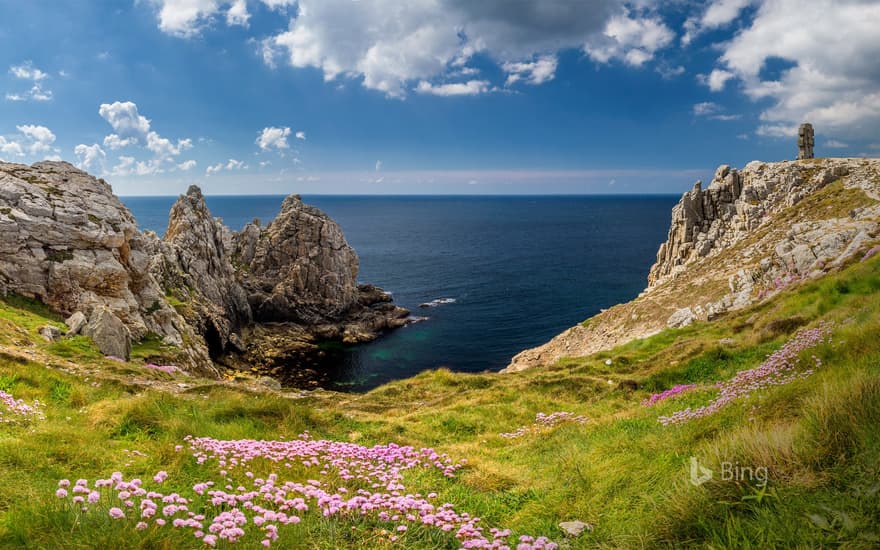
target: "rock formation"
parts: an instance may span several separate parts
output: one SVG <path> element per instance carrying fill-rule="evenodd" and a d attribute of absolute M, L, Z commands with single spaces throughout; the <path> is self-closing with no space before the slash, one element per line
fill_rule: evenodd
<path fill-rule="evenodd" d="M 241 267 L 241 279 L 248 292 L 248 298 L 257 321 L 268 322 L 288 321 L 312 325 L 338 321 L 358 302 L 358 292 L 356 279 L 359 266 L 358 256 L 346 241 L 340 227 L 320 210 L 302 203 L 299 195 L 292 195 L 283 200 L 279 215 L 264 230 L 249 225 L 233 239 L 235 255 Z"/>
<path fill-rule="evenodd" d="M 673 209 L 667 240 L 659 248 L 655 264 L 650 269 L 647 288 L 633 301 L 611 307 L 579 325 L 572 327 L 542 346 L 526 350 L 514 357 L 505 372 L 513 372 L 539 365 L 553 364 L 561 358 L 589 355 L 638 338 L 647 337 L 669 327 L 681 327 L 697 321 L 712 320 L 730 310 L 743 308 L 772 296 L 789 285 L 819 276 L 857 258 L 880 240 L 880 159 L 819 159 L 773 163 L 751 162 L 742 171 L 721 165 L 706 190 L 698 181 Z"/>
<path fill-rule="evenodd" d="M 151 270 L 170 296 L 185 304 L 181 311 L 186 319 L 205 340 L 212 358 L 217 359 L 231 351 L 243 351 L 237 332 L 252 321 L 251 311 L 245 292 L 236 279 L 236 274 L 227 252 L 228 230 L 219 219 L 212 218 L 199 187 L 191 186 L 172 207 L 166 232 L 161 243 L 157 244 Z"/>
<path fill-rule="evenodd" d="M 185 321 L 166 301 L 164 291 L 149 271 L 152 250 L 148 240 L 138 230 L 133 216 L 118 199 L 105 181 L 93 177 L 64 162 L 40 162 L 30 166 L 0 162 L 0 294 L 14 293 L 38 299 L 59 313 L 69 315 L 79 311 L 88 319 L 96 309 L 106 308 L 126 326 L 132 337 L 137 340 L 152 332 L 186 352 L 180 360 L 191 369 L 212 371 L 206 354 L 195 345 L 189 346 L 184 341 L 189 329 Z"/>
<path fill-rule="evenodd" d="M 173 205 L 164 239 L 151 232 L 140 232 L 133 217 L 103 180 L 97 179 L 64 162 L 41 162 L 30 166 L 0 163 L 0 291 L 36 298 L 67 318 L 68 336 L 82 334 L 91 337 L 103 354 L 128 360 L 132 342 L 154 334 L 179 351 L 172 357 L 181 368 L 216 377 L 215 360 L 245 366 L 287 367 L 289 360 L 315 351 L 315 342 L 326 339 L 357 343 L 374 339 L 384 330 L 405 325 L 409 312 L 390 303 L 390 296 L 377 287 L 357 285 L 358 258 L 333 220 L 293 195 L 284 200 L 280 215 L 264 229 L 254 222 L 235 235 L 210 214 L 200 190 L 194 186 Z M 263 349 L 271 341 L 273 349 Z"/>
<path fill-rule="evenodd" d="M 814 157 L 814 130 L 811 124 L 807 123 L 799 125 L 798 136 L 798 160 L 813 159 Z"/>

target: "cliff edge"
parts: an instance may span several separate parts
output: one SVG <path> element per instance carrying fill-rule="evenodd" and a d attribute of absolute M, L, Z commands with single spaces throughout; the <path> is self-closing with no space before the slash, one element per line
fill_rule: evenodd
<path fill-rule="evenodd" d="M 686 326 L 696 321 L 706 321 L 766 299 L 790 285 L 833 271 L 875 246 L 880 237 L 880 159 L 827 158 L 769 163 L 754 161 L 740 170 L 722 165 L 704 190 L 700 181 L 674 206 L 667 240 L 660 245 L 655 263 L 649 271 L 647 288 L 633 301 L 614 306 L 556 336 L 549 343 L 517 354 L 503 372 L 515 372 L 538 366 L 552 364 L 563 358 L 585 356 L 670 328 Z"/>

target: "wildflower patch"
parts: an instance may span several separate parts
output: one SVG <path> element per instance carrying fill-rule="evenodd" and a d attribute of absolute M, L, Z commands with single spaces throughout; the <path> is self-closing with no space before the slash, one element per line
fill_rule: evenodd
<path fill-rule="evenodd" d="M 801 330 L 781 348 L 769 356 L 762 364 L 755 368 L 738 372 L 732 379 L 716 383 L 720 394 L 708 404 L 696 409 L 687 408 L 673 413 L 668 416 L 659 416 L 658 421 L 664 425 L 668 425 L 682 423 L 692 419 L 711 415 L 737 399 L 745 398 L 757 391 L 773 386 L 784 385 L 809 376 L 822 365 L 821 359 L 812 355 L 813 367 L 803 369 L 799 356 L 803 351 L 831 341 L 831 323 L 823 322 L 814 328 Z"/>
<path fill-rule="evenodd" d="M 387 543 L 404 543 L 408 537 L 435 536 L 424 532 L 435 530 L 454 536 L 462 548 L 516 548 L 520 550 L 554 549 L 558 546 L 546 538 L 523 535 L 514 543 L 510 530 L 482 527 L 480 518 L 456 510 L 452 503 L 437 503 L 438 493 L 410 493 L 404 485 L 404 472 L 418 468 L 432 470 L 450 479 L 465 465 L 431 449 L 390 444 L 367 447 L 351 443 L 312 439 L 307 432 L 292 441 L 221 440 L 188 436 L 185 440 L 197 465 L 213 473 L 183 493 L 171 492 L 173 477 L 164 471 L 157 472 L 150 481 L 126 480 L 120 471 L 92 483 L 82 478 L 73 485 L 66 479 L 60 481 L 55 496 L 73 505 L 73 514 L 104 513 L 124 527 L 147 532 L 157 529 L 180 529 L 208 547 L 255 539 L 268 548 L 283 536 L 302 537 L 295 525 L 310 519 L 322 518 L 348 522 L 353 529 L 389 524 L 381 531 Z M 310 479 L 290 480 L 294 472 L 309 472 Z M 269 471 L 268 475 L 257 475 L 258 471 Z"/>
<path fill-rule="evenodd" d="M 586 417 L 578 415 L 577 416 L 570 412 L 561 411 L 548 414 L 542 413 L 537 413 L 535 421 L 531 426 L 523 426 L 512 432 L 499 434 L 502 438 L 511 439 L 521 437 L 525 435 L 547 429 L 551 429 L 560 424 L 565 423 L 575 423 L 582 424 L 588 421 Z"/>
<path fill-rule="evenodd" d="M 16 399 L 10 394 L 5 391 L 0 390 L 0 423 L 13 423 L 44 419 L 44 415 L 41 404 L 37 399 L 30 405 L 20 399 Z"/>

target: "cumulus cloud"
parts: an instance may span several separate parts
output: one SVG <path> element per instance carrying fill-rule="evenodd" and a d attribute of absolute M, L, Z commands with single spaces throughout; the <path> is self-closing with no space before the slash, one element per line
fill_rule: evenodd
<path fill-rule="evenodd" d="M 591 58 L 600 63 L 608 63 L 614 60 L 619 60 L 628 65 L 637 67 L 641 66 L 654 57 L 655 52 L 669 45 L 674 40 L 674 32 L 657 16 L 633 17 L 631 13 L 626 12 L 611 17 L 606 24 L 602 35 L 587 41 L 584 50 Z"/>
<path fill-rule="evenodd" d="M 206 175 L 210 176 L 211 175 L 223 171 L 243 170 L 248 168 L 248 165 L 243 161 L 233 159 L 229 159 L 225 164 L 221 162 L 206 169 Z"/>
<path fill-rule="evenodd" d="M 758 0 L 715 0 L 707 5 L 700 15 L 688 17 L 683 26 L 685 31 L 681 39 L 681 44 L 687 46 L 699 35 L 706 31 L 721 28 L 735 21 L 745 9 Z"/>
<path fill-rule="evenodd" d="M 710 90 L 714 92 L 721 92 L 725 87 L 727 82 L 735 77 L 734 73 L 721 69 L 713 69 L 708 75 L 702 74 L 697 76 L 699 82 L 709 87 Z"/>
<path fill-rule="evenodd" d="M 187 171 L 193 168 L 197 165 L 197 161 L 193 160 L 187 160 L 177 165 L 177 168 L 182 171 Z"/>
<path fill-rule="evenodd" d="M 104 172 L 104 163 L 106 159 L 106 154 L 99 144 L 96 143 L 91 145 L 80 144 L 75 147 L 74 152 L 78 159 L 77 165 L 80 169 Z"/>
<path fill-rule="evenodd" d="M 10 66 L 9 73 L 17 79 L 24 80 L 28 80 L 32 82 L 31 86 L 27 91 L 13 92 L 8 92 L 4 95 L 7 101 L 50 101 L 53 97 L 53 91 L 43 88 L 43 81 L 49 78 L 48 74 L 38 68 L 34 67 L 31 61 L 27 61 L 19 65 Z"/>
<path fill-rule="evenodd" d="M 757 9 L 753 19 L 727 43 L 723 44 L 717 70 L 726 72 L 741 81 L 744 92 L 752 99 L 770 103 L 760 116 L 762 123 L 757 132 L 761 135 L 790 135 L 799 122 L 811 121 L 819 132 L 866 137 L 875 132 L 880 122 L 880 66 L 877 62 L 878 46 L 877 30 L 880 26 L 880 3 L 854 0 L 765 0 Z M 775 73 L 765 70 L 774 60 L 785 60 L 789 67 Z"/>
<path fill-rule="evenodd" d="M 302 140 L 306 140 L 306 135 L 304 131 L 297 131 L 295 134 L 296 139 Z"/>
<path fill-rule="evenodd" d="M 588 6 L 568 0 L 526 0 L 518 2 L 503 0 L 413 0 L 406 2 L 395 0 L 374 0 L 359 2 L 347 0 L 300 0 L 297 14 L 289 20 L 289 28 L 262 41 L 263 61 L 273 66 L 280 62 L 298 68 L 311 67 L 320 69 L 328 82 L 341 77 L 358 78 L 366 88 L 380 91 L 391 97 L 404 97 L 415 82 L 417 92 L 428 93 L 439 86 L 425 85 L 421 82 L 448 82 L 450 78 L 473 76 L 478 69 L 466 65 L 476 53 L 483 54 L 501 65 L 506 63 L 535 64 L 531 71 L 525 65 L 521 71 L 505 71 L 515 80 L 548 81 L 554 73 L 555 51 L 588 46 L 603 63 L 618 56 L 631 65 L 642 65 L 673 38 L 671 32 L 658 18 L 627 12 L 621 0 L 594 0 Z M 475 90 L 454 82 L 450 89 L 462 96 Z"/>
<path fill-rule="evenodd" d="M 55 134 L 45 126 L 37 125 L 19 125 L 15 127 L 19 133 L 11 136 L 0 136 L 0 154 L 5 158 L 13 160 L 17 158 L 28 157 L 39 159 L 53 160 L 58 159 L 59 150 L 53 146 L 56 140 Z"/>
<path fill-rule="evenodd" d="M 507 78 L 505 84 L 509 86 L 519 81 L 537 85 L 547 81 L 552 80 L 555 76 L 558 61 L 555 55 L 545 55 L 532 62 L 506 62 L 502 64 L 502 68 L 507 74 Z"/>
<path fill-rule="evenodd" d="M 151 161 L 131 162 L 122 159 L 134 157 L 119 157 L 120 162 L 113 168 L 113 173 L 118 175 L 127 174 L 145 175 L 163 172 L 166 167 L 170 169 L 177 167 L 176 158 L 183 152 L 192 148 L 192 139 L 184 138 L 173 141 L 160 135 L 151 128 L 151 121 L 140 113 L 136 104 L 130 101 L 122 102 L 118 101 L 110 104 L 100 104 L 99 113 L 115 132 L 106 136 L 103 141 L 104 147 L 113 150 L 138 146 L 153 154 Z"/>
<path fill-rule="evenodd" d="M 291 134 L 291 129 L 288 127 L 281 128 L 273 127 L 267 127 L 260 130 L 256 143 L 260 149 L 264 151 L 289 149 L 289 145 L 287 139 Z"/>
<path fill-rule="evenodd" d="M 228 26 L 239 26 L 248 27 L 250 18 L 251 16 L 247 9 L 246 0 L 234 0 L 226 13 L 226 21 Z"/>
<path fill-rule="evenodd" d="M 485 80 L 472 80 L 462 83 L 450 83 L 434 85 L 426 81 L 420 81 L 415 90 L 421 94 L 426 94 L 440 96 L 452 96 L 475 95 L 481 94 L 489 91 L 489 81 Z"/>

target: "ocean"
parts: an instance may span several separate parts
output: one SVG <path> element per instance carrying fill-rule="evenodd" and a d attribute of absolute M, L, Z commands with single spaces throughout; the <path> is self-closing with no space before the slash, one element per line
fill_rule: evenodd
<path fill-rule="evenodd" d="M 645 287 L 648 270 L 669 227 L 670 211 L 678 196 L 303 196 L 304 202 L 319 207 L 340 224 L 360 258 L 359 282 L 375 284 L 392 293 L 396 303 L 429 320 L 398 329 L 371 343 L 343 348 L 329 367 L 325 387 L 347 391 L 365 391 L 388 381 L 409 377 L 427 369 L 443 367 L 464 372 L 496 371 L 504 368 L 515 353 L 543 343 L 561 331 L 613 305 L 630 300 Z M 278 213 L 283 196 L 210 196 L 205 199 L 212 213 L 236 231 L 256 217 L 267 223 Z M 142 228 L 164 233 L 170 208 L 177 197 L 122 197 Z M 434 301 L 444 302 L 426 309 L 418 305 Z"/>

